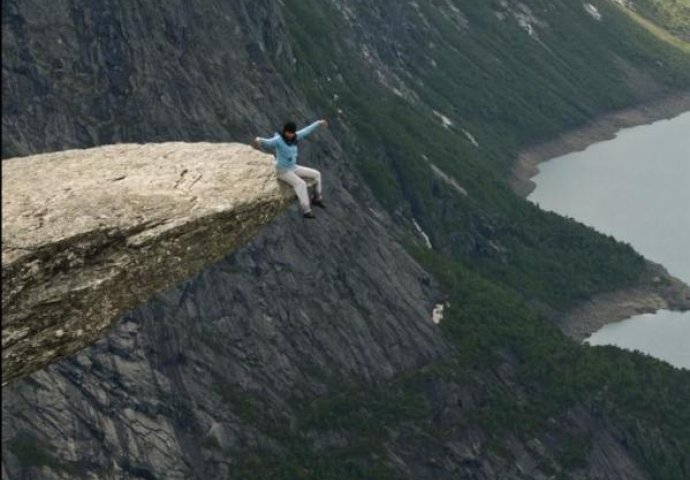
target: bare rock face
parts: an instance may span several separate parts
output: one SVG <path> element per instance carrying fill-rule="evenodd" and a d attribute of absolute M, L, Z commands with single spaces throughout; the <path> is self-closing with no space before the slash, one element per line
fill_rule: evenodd
<path fill-rule="evenodd" d="M 157 293 L 180 282 L 243 245 L 287 206 L 294 196 L 290 188 L 277 182 L 271 157 L 238 143 L 193 143 L 174 142 L 155 144 L 120 144 L 82 150 L 71 150 L 2 161 L 2 385 L 36 370 L 50 362 L 89 345 L 125 313 Z"/>

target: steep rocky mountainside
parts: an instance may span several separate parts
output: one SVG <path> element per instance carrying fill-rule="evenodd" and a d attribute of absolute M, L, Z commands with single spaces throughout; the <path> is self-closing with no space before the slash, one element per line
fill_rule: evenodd
<path fill-rule="evenodd" d="M 183 0 L 152 6 L 137 2 L 112 4 L 105 2 L 88 3 L 65 0 L 39 6 L 21 1 L 3 1 L 3 96 L 3 157 L 126 141 L 213 141 L 229 139 L 229 130 L 236 139 L 248 138 L 287 113 L 305 115 L 305 102 L 269 64 L 278 55 L 290 58 L 291 54 L 278 2 L 212 1 L 193 6 Z"/>
<path fill-rule="evenodd" d="M 258 421 L 287 426 L 294 422 L 295 410 L 305 403 L 355 384 L 380 382 L 442 356 L 449 348 L 431 320 L 432 306 L 442 298 L 437 284 L 393 238 L 396 228 L 367 196 L 328 130 L 314 134 L 314 144 L 301 147 L 306 162 L 324 168 L 328 210 L 312 223 L 304 223 L 294 210 L 285 213 L 245 249 L 122 319 L 106 340 L 3 390 L 3 475 L 9 478 L 72 478 L 77 469 L 94 478 L 221 478 L 229 466 L 260 447 L 285 451 L 284 443 L 253 425 Z M 274 50 L 283 41 L 278 3 L 270 2 L 256 10 L 253 2 L 209 2 L 204 9 L 190 9 L 185 2 L 137 12 L 115 6 L 52 4 L 51 11 L 5 2 L 4 36 L 17 29 L 16 45 L 27 48 L 32 55 L 65 60 L 66 54 L 49 51 L 61 42 L 76 59 L 69 69 L 83 65 L 91 74 L 71 73 L 53 81 L 42 60 L 20 54 L 3 56 L 33 71 L 7 74 L 3 139 L 34 137 L 25 149 L 14 149 L 11 154 L 113 142 L 121 140 L 239 140 L 270 133 L 288 112 L 301 119 L 313 118 L 300 94 L 271 72 L 264 42 L 271 38 Z M 18 122 L 23 133 L 33 119 L 41 124 L 30 127 L 34 133 L 14 134 L 10 122 Z M 124 133 L 101 137 L 108 120 Z M 131 74 L 128 94 L 112 85 Z M 157 26 L 125 26 L 125 16 L 136 22 L 156 21 Z M 42 99 L 33 92 L 42 82 L 51 91 Z M 245 125 L 228 134 L 226 121 Z M 230 56 L 213 64 L 214 51 Z M 58 106 L 67 99 L 74 112 Z M 106 59 L 119 53 L 128 61 Z M 54 16 L 73 12 L 62 22 Z M 124 47 L 132 43 L 144 51 Z M 36 37 L 37 28 L 48 34 Z"/>
<path fill-rule="evenodd" d="M 439 0 L 429 2 L 200 0 L 157 3 L 62 0 L 41 5 L 26 1 L 3 0 L 3 158 L 54 150 L 126 142 L 177 141 L 248 141 L 256 134 L 269 134 L 289 116 L 301 123 L 326 115 L 331 125 L 301 146 L 301 162 L 323 169 L 328 207 L 313 223 L 303 222 L 294 209 L 282 214 L 248 246 L 126 315 L 96 344 L 3 389 L 3 478 L 187 479 L 192 478 L 531 478 L 681 479 L 689 470 L 688 375 L 649 359 L 608 349 L 586 349 L 570 341 L 539 315 L 563 310 L 594 293 L 635 283 L 645 264 L 632 250 L 556 216 L 541 213 L 512 194 L 504 183 L 519 148 L 591 119 L 592 115 L 690 87 L 688 56 L 632 23 L 614 2 L 486 2 Z M 448 301 L 440 327 L 432 322 L 432 308 Z"/>

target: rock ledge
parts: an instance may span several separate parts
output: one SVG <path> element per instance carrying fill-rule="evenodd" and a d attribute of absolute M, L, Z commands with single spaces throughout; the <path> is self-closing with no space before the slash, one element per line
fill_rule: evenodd
<path fill-rule="evenodd" d="M 156 144 L 119 144 L 82 150 L 74 150 L 3 160 L 2 169 L 2 386 L 94 342 L 121 316 L 155 294 L 182 281 L 241 246 L 278 215 L 295 198 L 291 189 L 276 180 L 271 157 L 239 143 L 192 143 L 172 142 Z"/>

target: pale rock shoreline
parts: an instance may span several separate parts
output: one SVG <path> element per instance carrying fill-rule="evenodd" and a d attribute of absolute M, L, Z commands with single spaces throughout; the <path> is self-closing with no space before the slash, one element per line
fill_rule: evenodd
<path fill-rule="evenodd" d="M 578 340 L 584 340 L 605 325 L 626 319 L 636 315 L 664 310 L 686 311 L 690 309 L 690 287 L 678 279 L 670 275 L 663 266 L 647 260 L 647 266 L 637 286 L 598 295 L 583 303 L 571 310 L 554 318 L 554 322 L 569 336 Z"/>
<path fill-rule="evenodd" d="M 582 127 L 569 131 L 550 141 L 529 147 L 520 152 L 513 169 L 510 184 L 514 192 L 523 197 L 527 197 L 537 185 L 530 179 L 539 173 L 538 165 L 543 162 L 566 154 L 584 150 L 592 144 L 614 138 L 621 129 L 648 124 L 661 120 L 673 118 L 690 110 L 690 91 L 664 97 L 655 101 L 626 109 L 611 112 L 595 119 L 590 123 Z"/>

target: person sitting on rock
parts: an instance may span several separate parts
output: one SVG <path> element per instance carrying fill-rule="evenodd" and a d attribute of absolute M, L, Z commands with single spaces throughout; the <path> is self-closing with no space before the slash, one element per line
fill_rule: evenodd
<path fill-rule="evenodd" d="M 252 146 L 257 150 L 265 149 L 273 152 L 276 160 L 276 173 L 278 179 L 292 186 L 296 192 L 303 217 L 312 219 L 316 217 L 311 210 L 311 205 L 315 205 L 325 209 L 322 197 L 322 190 L 321 173 L 317 170 L 297 165 L 297 158 L 298 152 L 297 143 L 308 136 L 321 125 L 327 126 L 326 120 L 321 119 L 297 131 L 295 122 L 289 121 L 285 123 L 280 134 L 276 132 L 273 137 L 269 138 L 256 137 L 252 142 Z M 306 182 L 304 178 L 316 180 L 315 192 L 310 201 Z"/>

